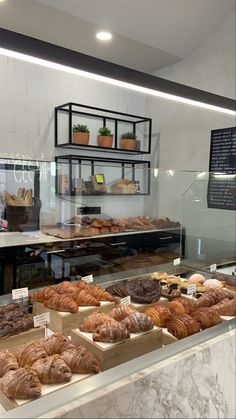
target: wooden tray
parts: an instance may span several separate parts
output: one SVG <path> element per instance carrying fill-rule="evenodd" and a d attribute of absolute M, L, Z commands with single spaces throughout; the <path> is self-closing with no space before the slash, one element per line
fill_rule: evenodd
<path fill-rule="evenodd" d="M 33 328 L 21 333 L 4 338 L 0 338 L 0 350 L 9 349 L 11 350 L 23 344 L 31 341 L 36 339 L 37 340 L 41 338 L 45 337 L 45 327 L 39 327 L 37 328 Z"/>
<path fill-rule="evenodd" d="M 115 306 L 115 302 L 101 302 L 101 305 L 99 307 L 91 306 L 80 306 L 78 313 L 74 314 L 69 313 L 65 312 L 59 312 L 55 310 L 47 308 L 43 304 L 38 302 L 33 302 L 33 314 L 36 315 L 42 314 L 48 312 L 50 313 L 50 322 L 48 326 L 51 331 L 55 332 L 62 333 L 66 335 L 70 335 L 71 330 L 77 328 L 80 324 L 83 318 L 86 317 L 95 312 L 101 311 L 103 312 L 110 311 Z"/>
<path fill-rule="evenodd" d="M 99 359 L 102 371 L 116 366 L 161 347 L 162 345 L 162 329 L 155 327 L 150 331 L 138 334 L 130 333 L 131 338 L 121 342 L 115 343 L 92 342 L 92 333 L 88 333 L 82 332 L 78 329 L 72 330 L 71 337 L 72 342 L 77 345 L 82 344 L 94 354 Z"/>
<path fill-rule="evenodd" d="M 70 381 L 66 383 L 58 384 L 42 384 L 42 389 L 40 398 L 41 397 L 45 395 L 58 390 L 64 387 L 72 384 L 76 382 L 81 381 L 92 375 L 93 374 L 72 374 L 72 377 Z M 35 399 L 22 400 L 20 399 L 14 399 L 7 397 L 0 389 L 0 402 L 4 408 L 4 409 L 9 410 L 13 409 L 31 401 Z"/>

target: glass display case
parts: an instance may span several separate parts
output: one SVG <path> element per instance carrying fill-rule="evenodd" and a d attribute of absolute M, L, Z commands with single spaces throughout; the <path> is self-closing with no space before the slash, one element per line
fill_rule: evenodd
<path fill-rule="evenodd" d="M 227 279 L 232 279 L 234 275 L 223 275 L 210 269 L 208 265 L 235 261 L 235 210 L 208 208 L 209 173 L 143 168 L 135 168 L 135 178 L 142 183 L 149 178 L 151 194 L 144 196 L 134 189 L 133 193 L 112 194 L 104 192 L 95 196 L 81 193 L 56 195 L 56 183 L 61 169 L 52 162 L 9 160 L 2 159 L 0 168 L 1 216 L 0 244 L 1 248 L 1 305 L 11 302 L 11 289 L 28 287 L 29 291 L 48 286 L 56 287 L 65 280 L 74 287 L 81 277 L 93 276 L 93 285 L 111 292 L 118 285 L 126 286 L 125 293 L 112 294 L 118 303 L 117 297 L 126 298 L 132 282 L 149 284 L 151 280 L 158 289 L 154 303 L 163 301 L 166 308 L 173 292 L 179 292 L 179 296 L 193 304 L 208 291 L 196 288 L 189 296 L 189 278 L 193 274 L 198 274 L 206 280 L 223 281 L 221 287 L 227 291 Z M 169 359 L 214 338 L 232 333 L 235 326 L 235 316 L 222 317 L 222 323 L 206 329 L 200 327 L 194 335 L 179 339 L 162 327 L 160 333 L 152 342 L 150 333 L 145 335 L 145 344 L 134 345 L 134 349 L 129 352 L 132 358 L 118 358 L 125 346 L 118 345 L 119 351 L 112 357 L 116 360 L 108 369 L 95 376 L 84 376 L 82 381 L 72 383 L 45 394 L 43 404 L 41 397 L 27 403 L 7 402 L 2 394 L 0 401 L 8 411 L 3 417 L 27 417 L 46 414 L 52 410 L 69 407 L 71 403 L 78 403 L 90 394 L 91 401 L 98 397 L 97 392 L 131 377 L 135 373 L 144 370 L 158 362 Z M 129 173 L 124 171 L 120 179 L 115 177 L 113 167 L 104 166 L 100 163 L 94 172 L 104 176 L 105 182 L 111 184 L 128 177 Z M 134 293 L 128 302 L 135 311 L 143 312 L 153 306 L 150 301 L 143 305 L 134 301 Z M 77 323 L 68 325 L 63 329 L 63 315 L 60 319 L 62 326 L 62 332 L 72 336 L 72 341 L 77 343 L 75 330 Z M 26 210 L 38 204 L 37 227 Z M 16 209 L 14 223 L 6 210 L 8 205 Z M 34 314 L 42 314 L 49 310 L 51 317 L 54 310 L 40 306 L 43 311 L 34 311 Z M 59 332 L 51 320 L 49 324 L 50 332 Z M 167 291 L 167 296 L 161 297 L 163 289 Z M 78 321 L 83 310 L 79 307 Z M 38 306 L 33 302 L 33 310 Z M 232 293 L 232 302 L 236 294 Z M 78 314 L 68 314 L 73 317 Z"/>

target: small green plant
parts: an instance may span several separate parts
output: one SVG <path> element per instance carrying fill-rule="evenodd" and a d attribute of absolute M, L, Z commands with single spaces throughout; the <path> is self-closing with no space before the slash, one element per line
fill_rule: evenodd
<path fill-rule="evenodd" d="M 110 136 L 111 134 L 111 129 L 110 129 L 106 127 L 101 127 L 98 132 L 99 135 L 104 136 Z"/>
<path fill-rule="evenodd" d="M 90 132 L 87 126 L 87 125 L 74 124 L 72 128 L 73 132 L 83 132 L 88 133 Z"/>
<path fill-rule="evenodd" d="M 121 139 L 135 139 L 138 137 L 132 132 L 125 132 L 127 133 L 123 133 L 121 136 Z"/>

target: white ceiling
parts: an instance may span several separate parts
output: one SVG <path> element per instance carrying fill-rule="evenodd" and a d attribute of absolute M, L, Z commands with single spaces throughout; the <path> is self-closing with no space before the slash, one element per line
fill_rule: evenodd
<path fill-rule="evenodd" d="M 150 72 L 187 57 L 196 47 L 200 45 L 210 33 L 228 13 L 232 12 L 235 6 L 235 0 L 99 0 L 5 0 L 0 6 L 0 26 L 12 30 L 69 48 L 119 64 L 146 72 Z M 107 29 L 113 32 L 113 40 L 108 44 L 99 43 L 95 38 L 95 32 L 100 29 Z"/>

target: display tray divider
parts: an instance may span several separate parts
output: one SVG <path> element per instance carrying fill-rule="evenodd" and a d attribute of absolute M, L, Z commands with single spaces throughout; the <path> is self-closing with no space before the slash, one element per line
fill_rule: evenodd
<path fill-rule="evenodd" d="M 148 332 L 132 334 L 130 338 L 118 343 L 112 343 L 94 342 L 92 338 L 92 333 L 81 332 L 78 328 L 71 331 L 71 338 L 72 342 L 77 345 L 83 345 L 95 355 L 99 361 L 103 371 L 121 364 L 135 358 L 162 347 L 162 329 L 155 327 Z"/>
<path fill-rule="evenodd" d="M 71 334 L 71 330 L 77 328 L 80 324 L 84 317 L 86 317 L 95 312 L 101 311 L 104 312 L 110 311 L 115 306 L 115 302 L 109 302 L 103 301 L 100 306 L 80 306 L 77 314 L 73 314 L 66 312 L 59 312 L 55 310 L 47 308 L 43 304 L 38 302 L 34 302 L 33 307 L 33 311 L 34 315 L 37 315 L 49 312 L 50 316 L 50 321 L 48 326 L 50 330 L 56 333 L 62 333 L 67 336 Z"/>
<path fill-rule="evenodd" d="M 45 327 L 36 327 L 38 328 L 33 328 L 23 332 L 19 333 L 18 334 L 3 338 L 0 338 L 0 350 L 8 349 L 11 350 L 25 343 L 29 342 L 33 340 L 37 340 L 45 337 Z"/>

